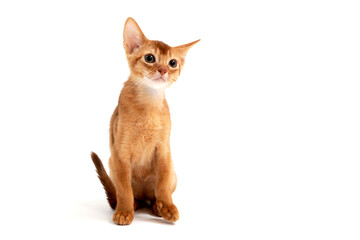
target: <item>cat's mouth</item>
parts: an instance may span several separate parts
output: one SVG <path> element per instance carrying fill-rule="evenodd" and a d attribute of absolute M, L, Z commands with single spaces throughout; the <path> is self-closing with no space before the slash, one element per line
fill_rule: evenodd
<path fill-rule="evenodd" d="M 166 82 L 166 78 L 160 77 L 156 77 L 152 79 L 153 81 L 158 82 Z"/>
<path fill-rule="evenodd" d="M 156 74 L 149 77 L 147 77 L 147 81 L 146 81 L 148 85 L 156 89 L 163 88 L 167 87 L 169 82 L 169 80 L 168 82 L 169 77 L 165 75 L 161 76 L 159 75 L 161 74 Z"/>

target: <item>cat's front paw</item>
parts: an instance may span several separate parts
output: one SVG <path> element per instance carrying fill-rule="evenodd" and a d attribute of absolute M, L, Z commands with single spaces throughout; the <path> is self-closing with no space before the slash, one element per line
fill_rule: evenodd
<path fill-rule="evenodd" d="M 134 215 L 133 217 L 133 212 L 127 212 L 115 211 L 114 215 L 113 216 L 113 221 L 115 224 L 122 225 L 129 225 L 133 221 Z"/>
<path fill-rule="evenodd" d="M 156 201 L 156 205 L 159 215 L 160 215 L 166 220 L 174 222 L 178 220 L 179 218 L 179 213 L 176 206 L 172 203 L 166 203 L 162 201 L 158 200 Z"/>

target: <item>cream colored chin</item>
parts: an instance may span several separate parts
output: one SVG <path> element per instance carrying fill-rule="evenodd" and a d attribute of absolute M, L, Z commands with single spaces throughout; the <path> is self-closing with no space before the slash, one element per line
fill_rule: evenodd
<path fill-rule="evenodd" d="M 168 81 L 158 80 L 154 80 L 147 77 L 145 77 L 145 81 L 144 82 L 147 86 L 152 88 L 155 89 L 163 89 L 169 86 L 169 85 Z"/>

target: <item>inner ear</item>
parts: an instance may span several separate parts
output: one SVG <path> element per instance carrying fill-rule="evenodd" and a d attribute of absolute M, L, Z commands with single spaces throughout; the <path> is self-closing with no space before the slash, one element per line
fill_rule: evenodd
<path fill-rule="evenodd" d="M 134 50 L 141 46 L 147 39 L 143 33 L 142 32 L 139 26 L 133 18 L 129 17 L 125 23 L 123 35 L 123 44 L 127 54 L 131 54 L 135 51 Z"/>

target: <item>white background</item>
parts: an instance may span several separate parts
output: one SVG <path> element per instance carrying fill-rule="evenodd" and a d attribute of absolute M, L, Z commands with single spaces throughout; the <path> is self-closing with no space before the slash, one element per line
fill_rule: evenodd
<path fill-rule="evenodd" d="M 0 126 L 1 186 L 0 209 L 1 239 L 203 239 L 211 237 L 225 239 L 360 239 L 360 233 L 360 147 L 360 7 L 356 1 L 110 1 L 0 1 Z M 180 220 L 175 224 L 167 223 L 144 210 L 137 213 L 131 226 L 121 227 L 112 223 L 112 210 L 108 207 L 105 196 L 90 159 L 90 151 L 96 151 L 105 164 L 109 158 L 108 137 L 109 122 L 123 84 L 129 73 L 122 44 L 122 33 L 125 20 L 130 16 L 134 17 L 148 38 L 163 41 L 172 46 L 203 39 L 188 52 L 186 66 L 177 82 L 167 92 L 173 124 L 171 139 L 173 158 L 178 178 L 178 187 L 173 197 L 180 211 Z"/>

